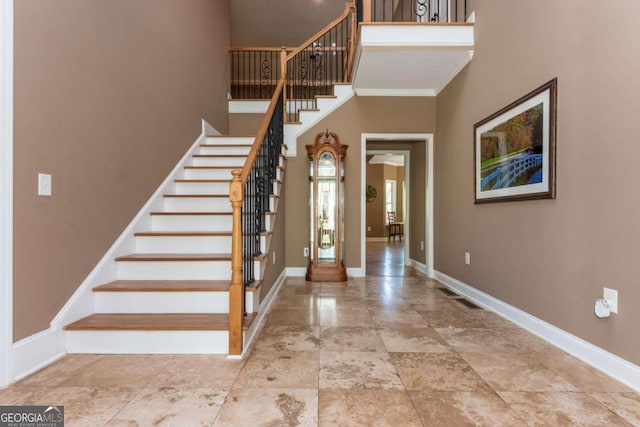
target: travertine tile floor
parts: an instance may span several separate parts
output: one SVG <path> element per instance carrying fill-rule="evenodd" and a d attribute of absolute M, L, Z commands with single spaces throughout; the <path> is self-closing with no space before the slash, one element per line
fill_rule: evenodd
<path fill-rule="evenodd" d="M 640 395 L 489 311 L 468 309 L 436 289 L 436 282 L 405 270 L 387 255 L 383 266 L 370 265 L 369 271 L 379 274 L 343 283 L 308 283 L 301 279 L 288 279 L 277 297 L 253 351 L 245 361 L 231 361 L 219 356 L 162 356 L 72 355 L 0 392 L 0 404 L 65 404 L 66 426 L 394 426 L 547 426 L 640 426 Z M 370 250 L 386 254 L 384 245 Z"/>

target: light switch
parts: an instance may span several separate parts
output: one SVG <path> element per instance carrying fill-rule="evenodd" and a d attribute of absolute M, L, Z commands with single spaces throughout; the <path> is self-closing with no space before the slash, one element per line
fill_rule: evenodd
<path fill-rule="evenodd" d="M 38 196 L 52 196 L 52 178 L 50 174 L 38 173 Z"/>

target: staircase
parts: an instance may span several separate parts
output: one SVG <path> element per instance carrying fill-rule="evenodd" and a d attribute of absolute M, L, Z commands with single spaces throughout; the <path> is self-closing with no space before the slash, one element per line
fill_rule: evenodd
<path fill-rule="evenodd" d="M 162 209 L 149 213 L 148 230 L 134 233 L 135 252 L 114 258 L 117 280 L 93 288 L 95 313 L 65 326 L 67 353 L 192 353 L 227 354 L 229 350 L 229 288 L 231 277 L 232 212 L 229 197 L 229 184 L 232 169 L 242 169 L 255 137 L 209 136 L 174 179 L 172 192 L 163 196 Z M 251 332 L 258 307 L 261 278 L 266 267 L 266 259 L 286 160 L 282 152 L 270 200 L 265 230 L 260 233 L 260 255 L 253 258 L 256 281 L 246 288 L 244 334 Z"/>

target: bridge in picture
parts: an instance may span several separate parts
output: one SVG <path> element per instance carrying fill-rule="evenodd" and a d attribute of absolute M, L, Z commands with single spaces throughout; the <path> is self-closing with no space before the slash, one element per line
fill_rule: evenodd
<path fill-rule="evenodd" d="M 491 173 L 486 176 L 481 178 L 481 189 L 486 190 L 492 190 L 509 187 L 522 175 L 528 171 L 535 168 L 541 168 L 543 160 L 543 154 L 522 153 L 516 156 L 509 158 L 507 162 L 496 167 Z M 535 174 L 540 178 L 531 183 L 541 182 L 541 174 Z M 490 185 L 492 188 L 485 188 Z"/>

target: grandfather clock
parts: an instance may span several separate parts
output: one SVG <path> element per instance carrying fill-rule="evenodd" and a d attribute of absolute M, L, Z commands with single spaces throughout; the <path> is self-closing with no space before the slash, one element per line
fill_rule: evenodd
<path fill-rule="evenodd" d="M 313 145 L 306 145 L 310 164 L 309 174 L 310 196 L 309 203 L 310 209 L 310 258 L 306 276 L 307 281 L 347 281 L 347 276 L 344 261 L 344 160 L 348 146 L 341 145 L 337 135 L 328 131 L 318 134 Z"/>

